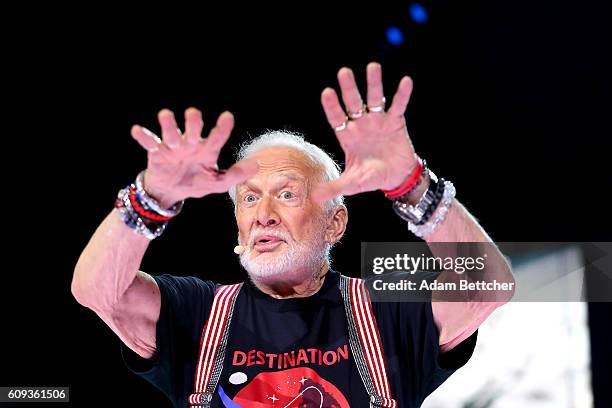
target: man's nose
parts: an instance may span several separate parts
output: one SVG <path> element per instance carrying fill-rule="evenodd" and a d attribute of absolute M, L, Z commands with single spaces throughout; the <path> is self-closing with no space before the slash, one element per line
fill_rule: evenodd
<path fill-rule="evenodd" d="M 258 204 L 257 213 L 257 220 L 260 225 L 265 226 L 274 226 L 280 224 L 280 218 L 276 212 L 274 200 L 269 197 L 263 197 Z"/>

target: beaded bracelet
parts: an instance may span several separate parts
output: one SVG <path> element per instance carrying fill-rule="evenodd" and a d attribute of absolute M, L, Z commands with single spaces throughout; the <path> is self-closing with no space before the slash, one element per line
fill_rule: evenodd
<path fill-rule="evenodd" d="M 158 201 L 148 195 L 143 186 L 143 182 L 144 176 L 146 170 L 142 170 L 137 176 L 135 184 L 136 188 L 136 192 L 139 198 L 139 202 L 143 204 L 159 215 L 171 218 L 179 214 L 182 209 L 184 204 L 184 200 L 181 201 L 173 205 L 171 208 L 167 209 L 162 208 Z"/>
<path fill-rule="evenodd" d="M 162 223 L 154 222 L 148 222 L 143 219 L 133 207 L 130 197 L 130 190 L 134 186 L 129 186 L 120 190 L 115 203 L 115 207 L 118 211 L 119 216 L 125 224 L 139 234 L 144 236 L 150 240 L 154 239 L 162 234 L 167 224 L 167 221 Z"/>
<path fill-rule="evenodd" d="M 446 185 L 445 184 L 445 180 L 441 177 L 437 182 L 431 201 L 420 220 L 415 224 L 422 225 L 426 223 L 431 217 L 439 205 L 441 200 L 442 200 Z"/>
<path fill-rule="evenodd" d="M 408 220 L 408 229 L 417 236 L 424 239 L 429 235 L 434 232 L 438 225 L 439 225 L 444 221 L 451 206 L 454 198 L 456 194 L 456 190 L 452 182 L 446 180 L 443 182 L 444 186 L 444 191 L 442 199 L 439 205 L 434 212 L 434 217 L 422 225 L 418 225 Z"/>
<path fill-rule="evenodd" d="M 132 207 L 138 215 L 147 220 L 153 222 L 164 222 L 170 220 L 172 217 L 160 215 L 152 211 L 146 204 L 147 203 L 139 204 L 142 200 L 142 196 L 136 192 L 136 188 L 133 184 L 129 186 L 129 197 L 130 203 Z"/>

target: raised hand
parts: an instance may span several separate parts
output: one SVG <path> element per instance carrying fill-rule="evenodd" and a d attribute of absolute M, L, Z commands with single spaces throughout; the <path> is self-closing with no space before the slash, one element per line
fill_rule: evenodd
<path fill-rule="evenodd" d="M 412 90 L 412 80 L 408 77 L 402 78 L 390 107 L 386 112 L 383 90 L 381 65 L 377 63 L 370 63 L 367 67 L 367 105 L 362 100 L 353 73 L 349 68 L 343 68 L 337 73 L 346 112 L 342 107 L 337 94 L 332 88 L 326 88 L 322 93 L 321 100 L 328 122 L 334 130 L 337 138 L 345 154 L 345 167 L 340 179 L 318 185 L 313 192 L 313 198 L 318 201 L 324 201 L 341 194 L 350 195 L 379 189 L 390 190 L 396 188 L 404 182 L 417 164 L 418 160 L 408 134 L 404 115 Z"/>
<path fill-rule="evenodd" d="M 140 145 L 148 151 L 148 163 L 144 178 L 145 190 L 167 208 L 177 202 L 190 197 L 202 197 L 209 194 L 227 192 L 232 185 L 240 183 L 253 176 L 257 171 L 257 162 L 248 159 L 237 162 L 226 171 L 220 171 L 217 165 L 218 155 L 230 136 L 234 123 L 233 115 L 226 111 L 220 115 L 215 126 L 210 132 L 207 138 L 202 138 L 201 135 L 204 125 L 201 112 L 193 107 L 185 110 L 185 133 L 181 134 L 173 113 L 168 110 L 159 111 L 158 118 L 162 131 L 161 139 L 146 128 L 136 125 L 132 127 L 131 134 Z"/>

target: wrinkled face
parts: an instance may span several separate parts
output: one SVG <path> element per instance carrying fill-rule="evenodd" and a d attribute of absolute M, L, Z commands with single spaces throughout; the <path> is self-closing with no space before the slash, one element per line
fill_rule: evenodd
<path fill-rule="evenodd" d="M 321 169 L 317 167 L 301 152 L 292 148 L 277 147 L 265 149 L 251 155 L 259 163 L 259 171 L 255 176 L 237 187 L 236 198 L 236 216 L 239 232 L 239 243 L 247 248 L 240 257 L 241 262 L 253 280 L 268 283 L 276 283 L 279 279 L 297 281 L 305 279 L 307 275 L 317 272 L 321 267 L 328 242 L 326 242 L 327 214 L 323 207 L 310 199 L 311 188 L 319 179 Z"/>

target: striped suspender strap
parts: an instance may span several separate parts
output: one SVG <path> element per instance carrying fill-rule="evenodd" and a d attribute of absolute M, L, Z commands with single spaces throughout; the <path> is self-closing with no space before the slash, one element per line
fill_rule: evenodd
<path fill-rule="evenodd" d="M 242 286 L 241 284 L 223 285 L 216 290 L 211 311 L 202 331 L 201 341 L 195 373 L 194 392 L 188 398 L 189 406 L 209 407 L 222 370 L 230 324 L 237 296 Z"/>
<path fill-rule="evenodd" d="M 351 278 L 344 276 L 340 276 L 340 286 L 348 322 L 350 344 L 361 378 L 370 397 L 370 407 L 397 407 L 397 402 L 392 398 L 382 344 L 371 305 L 370 299 L 362 279 Z"/>

